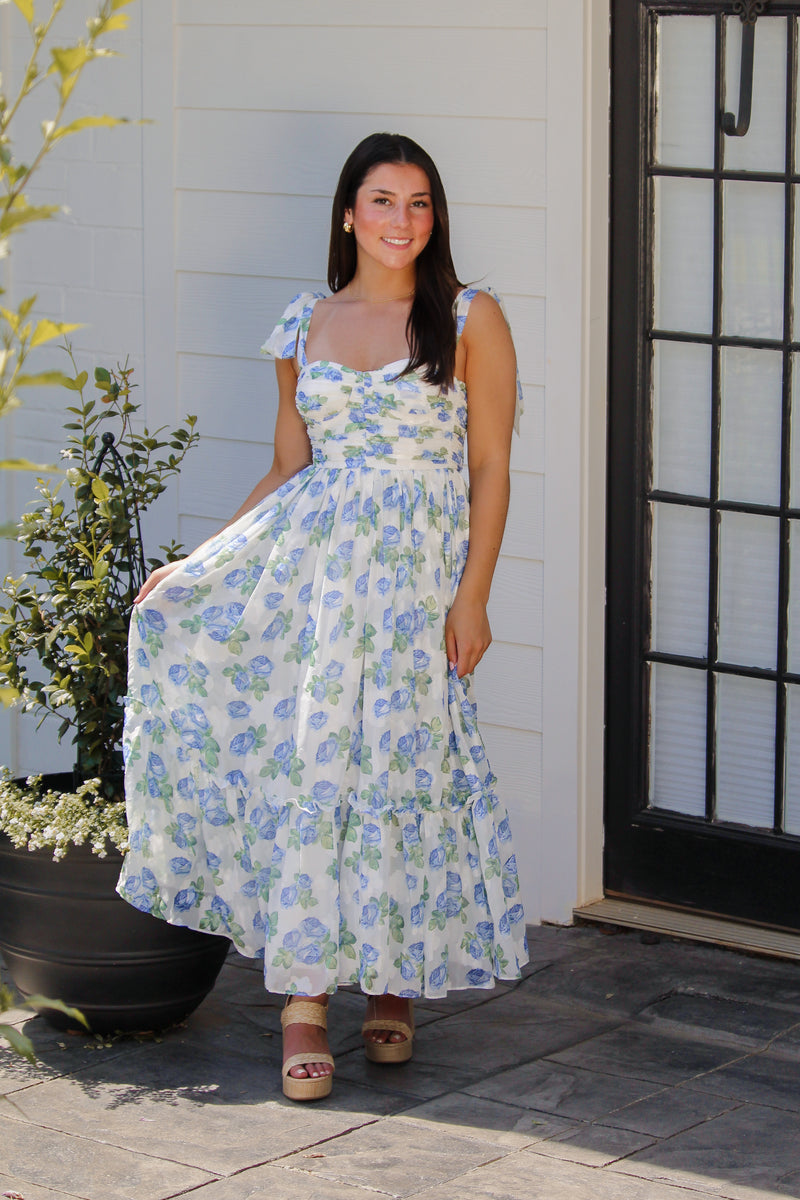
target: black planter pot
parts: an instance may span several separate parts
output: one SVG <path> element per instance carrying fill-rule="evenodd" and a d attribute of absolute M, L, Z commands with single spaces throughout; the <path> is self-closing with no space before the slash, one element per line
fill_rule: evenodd
<path fill-rule="evenodd" d="M 114 891 L 123 857 L 111 849 L 106 859 L 97 857 L 86 846 L 72 847 L 64 858 L 54 863 L 51 850 L 17 850 L 6 836 L 0 833 L 0 951 L 16 986 L 23 995 L 41 994 L 79 1008 L 95 1032 L 150 1030 L 164 1028 L 191 1013 L 212 988 L 231 944 L 227 938 L 178 927 L 142 913 L 123 901 Z M 42 1014 L 56 1028 L 81 1028 L 57 1011 L 42 1009 Z"/>

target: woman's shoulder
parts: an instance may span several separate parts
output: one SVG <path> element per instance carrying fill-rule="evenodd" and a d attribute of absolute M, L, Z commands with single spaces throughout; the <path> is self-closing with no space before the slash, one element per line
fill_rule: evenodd
<path fill-rule="evenodd" d="M 484 329 L 488 329 L 500 319 L 507 327 L 508 323 L 500 296 L 488 284 L 481 287 L 471 286 L 464 287 L 457 295 L 455 302 L 456 326 L 457 338 L 461 337 L 465 330 L 468 315 L 470 319 L 469 333 L 474 331 L 479 334 Z"/>
<path fill-rule="evenodd" d="M 315 304 L 326 297 L 325 292 L 300 292 L 289 302 L 277 323 L 261 348 L 261 353 L 279 358 L 294 357 L 298 336 L 303 328 L 307 329 Z"/>

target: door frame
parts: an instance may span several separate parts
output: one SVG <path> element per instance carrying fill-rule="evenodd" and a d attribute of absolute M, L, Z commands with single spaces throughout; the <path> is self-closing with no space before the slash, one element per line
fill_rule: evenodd
<path fill-rule="evenodd" d="M 686 5 L 662 0 L 612 0 L 611 187 L 611 256 L 610 269 L 606 713 L 606 768 L 604 889 L 607 896 L 653 903 L 781 928 L 796 928 L 784 918 L 789 910 L 800 915 L 800 871 L 776 871 L 776 849 L 796 853 L 771 832 L 727 826 L 702 826 L 697 820 L 645 809 L 647 699 L 640 662 L 644 638 L 643 618 L 646 600 L 644 466 L 645 405 L 640 402 L 645 380 L 643 356 L 649 288 L 642 240 L 646 201 L 644 164 L 650 103 L 641 85 L 648 65 L 643 25 L 648 13 L 686 13 Z M 698 15 L 734 12 L 732 0 L 692 4 Z M 800 15 L 800 3 L 775 3 L 764 16 Z"/>

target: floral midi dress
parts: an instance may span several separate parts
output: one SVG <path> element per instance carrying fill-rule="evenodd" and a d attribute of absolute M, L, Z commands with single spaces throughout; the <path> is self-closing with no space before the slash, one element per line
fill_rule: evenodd
<path fill-rule="evenodd" d="M 467 556 L 469 504 L 463 468 L 467 397 L 462 381 L 443 392 L 395 362 L 372 372 L 305 358 L 305 340 L 317 294 L 295 297 L 263 348 L 268 354 L 300 361 L 296 403 L 308 429 L 314 461 L 186 560 L 136 607 L 130 631 L 129 682 L 124 743 L 130 843 L 118 888 L 135 907 L 176 924 L 228 936 L 246 956 L 262 957 L 269 991 L 314 995 L 353 983 L 369 994 L 440 997 L 450 989 L 493 986 L 495 977 L 516 979 L 528 955 L 511 832 L 479 732 L 469 682 L 447 668 L 443 626 Z M 475 289 L 464 289 L 456 299 L 455 316 L 460 336 Z"/>

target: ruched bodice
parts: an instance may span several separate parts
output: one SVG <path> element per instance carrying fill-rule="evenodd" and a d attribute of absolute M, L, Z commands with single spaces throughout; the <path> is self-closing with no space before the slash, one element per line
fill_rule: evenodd
<path fill-rule="evenodd" d="M 315 464 L 334 466 L 363 467 L 398 466 L 412 468 L 439 467 L 458 471 L 463 467 L 467 412 L 465 385 L 459 381 L 449 393 L 426 383 L 418 374 L 399 375 L 405 364 L 402 360 L 375 371 L 360 371 L 333 362 L 317 361 L 301 365 L 296 402 L 308 429 Z"/>

